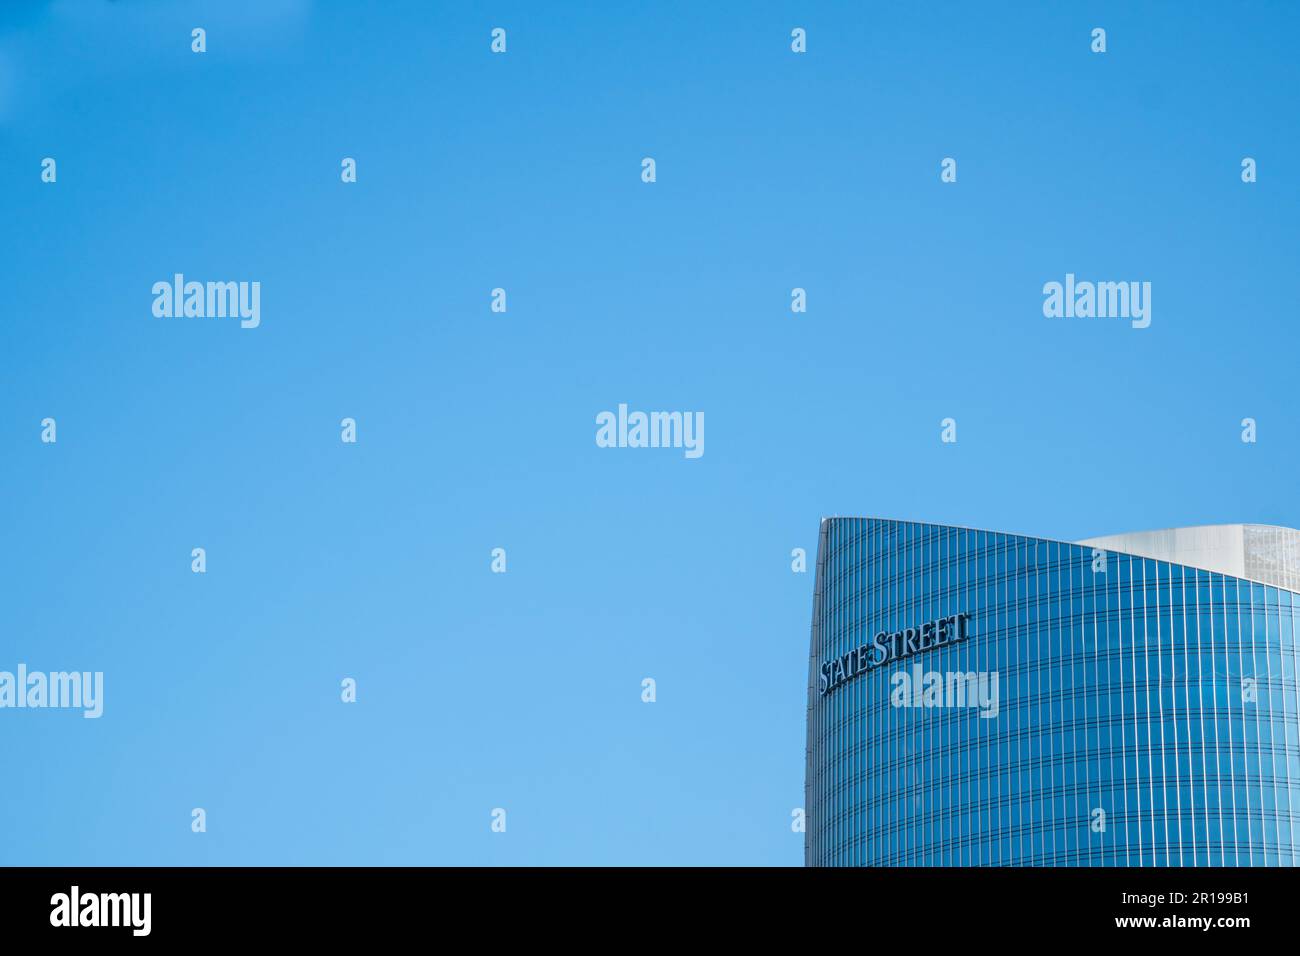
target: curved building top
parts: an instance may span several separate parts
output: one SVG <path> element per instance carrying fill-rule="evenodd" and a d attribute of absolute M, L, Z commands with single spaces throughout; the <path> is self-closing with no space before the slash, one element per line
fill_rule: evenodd
<path fill-rule="evenodd" d="M 1300 592 L 1300 530 L 1270 525 L 1250 524 L 1224 524 L 1133 532 L 1089 538 L 1075 543 L 1088 547 L 1131 554 L 1150 559 L 1169 562 L 1248 579 Z"/>

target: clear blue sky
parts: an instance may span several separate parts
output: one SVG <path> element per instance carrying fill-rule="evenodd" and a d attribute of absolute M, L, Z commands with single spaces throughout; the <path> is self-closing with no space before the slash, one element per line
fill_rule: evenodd
<path fill-rule="evenodd" d="M 1141 528 L 1241 520 L 1300 526 L 1296 325 L 1300 12 L 1294 4 L 430 3 L 188 2 L 7 2 L 0 11 L 0 170 L 4 275 L 0 333 L 1 669 L 103 670 L 106 713 L 0 710 L 0 862 L 30 864 L 801 864 L 789 811 L 802 804 L 806 667 L 813 575 L 790 572 L 791 548 L 814 550 L 821 515 L 876 514 L 1071 539 Z M 261 327 L 245 331 L 229 320 L 154 318 L 150 286 L 179 272 L 196 279 L 261 281 Z M 706 454 L 595 447 L 595 414 L 619 405 L 706 413 Z M 1065 276 L 1152 282 L 1152 324 L 1043 317 L 1041 286 Z M 359 703 L 338 701 L 343 676 L 358 679 Z M 808 313 L 789 312 L 793 286 L 808 289 Z M 191 548 L 207 548 L 208 573 L 190 573 Z M 957 444 L 939 442 L 941 418 L 958 420 Z M 359 182 L 340 183 L 342 157 L 356 157 Z M 40 443 L 42 418 L 58 420 L 58 444 Z M 1241 183 L 1242 157 L 1258 159 L 1259 182 Z M 191 807 L 207 809 L 208 833 L 190 832 Z M 488 51 L 495 26 L 508 29 L 508 53 Z M 808 54 L 789 51 L 795 26 L 808 29 Z M 1107 28 L 1107 54 L 1089 52 L 1094 26 Z M 945 156 L 958 159 L 958 183 L 939 182 Z M 492 548 L 507 549 L 508 573 L 490 573 Z M 1242 417 L 1258 420 L 1258 443 L 1240 441 Z M 58 160 L 58 183 L 40 182 L 43 157 Z M 194 26 L 206 27 L 208 53 L 189 51 Z M 488 310 L 496 286 L 508 289 L 508 313 Z M 338 439 L 346 416 L 358 420 L 358 444 Z M 642 157 L 656 158 L 658 182 L 640 182 Z M 658 681 L 657 703 L 640 702 L 642 677 Z M 507 833 L 490 832 L 492 808 L 507 809 Z"/>

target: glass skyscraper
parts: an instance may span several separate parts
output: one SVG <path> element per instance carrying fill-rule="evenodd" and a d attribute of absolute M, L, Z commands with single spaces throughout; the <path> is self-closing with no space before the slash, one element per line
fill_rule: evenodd
<path fill-rule="evenodd" d="M 1300 531 L 1269 526 L 1230 525 L 1128 534 L 1073 543 L 951 526 L 838 516 L 822 520 L 817 560 L 808 687 L 805 862 L 810 865 L 1280 866 L 1300 862 L 1300 723 L 1296 672 L 1300 602 Z"/>

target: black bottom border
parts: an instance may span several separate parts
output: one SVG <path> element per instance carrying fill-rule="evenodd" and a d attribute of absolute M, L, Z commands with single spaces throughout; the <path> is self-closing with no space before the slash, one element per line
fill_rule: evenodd
<path fill-rule="evenodd" d="M 1296 900 L 1300 874 L 1291 869 L 879 869 L 833 870 L 709 868 L 56 868 L 0 868 L 0 916 L 7 940 L 40 937 L 42 941 L 109 942 L 241 942 L 246 940 L 403 941 L 413 932 L 483 941 L 535 937 L 605 940 L 671 933 L 768 942 L 772 933 L 833 940 L 891 925 L 924 943 L 964 942 L 975 944 L 1030 937 L 1045 941 L 1101 936 L 1159 939 L 1195 934 L 1226 943 L 1293 928 L 1300 913 Z M 144 935 L 144 896 L 149 893 L 148 933 Z M 88 926 L 71 923 L 115 921 L 126 925 Z"/>

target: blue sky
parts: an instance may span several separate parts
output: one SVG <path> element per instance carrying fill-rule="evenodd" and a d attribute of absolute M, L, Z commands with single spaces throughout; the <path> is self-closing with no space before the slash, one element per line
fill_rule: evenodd
<path fill-rule="evenodd" d="M 790 572 L 791 548 L 814 550 L 820 516 L 870 514 L 1072 539 L 1135 529 L 1235 521 L 1300 525 L 1296 342 L 1298 29 L 1294 4 L 434 3 L 7 2 L 0 11 L 0 239 L 6 252 L 0 363 L 0 574 L 0 669 L 104 671 L 105 713 L 0 710 L 0 862 L 14 864 L 800 864 L 805 695 L 812 575 Z M 619 406 L 705 413 L 706 453 L 596 447 L 595 415 Z M 261 282 L 261 324 L 153 316 L 151 286 L 180 272 L 193 279 Z M 1065 277 L 1152 282 L 1152 323 L 1043 317 L 1042 285 Z M 491 28 L 507 29 L 507 54 L 489 52 Z M 357 679 L 358 703 L 340 703 L 339 681 Z M 341 158 L 357 159 L 358 182 L 340 183 Z M 357 419 L 358 443 L 340 442 L 341 418 Z M 207 549 L 207 573 L 190 573 L 191 548 Z M 939 182 L 942 158 L 958 160 L 958 182 Z M 808 53 L 790 52 L 792 28 L 808 30 Z M 807 289 L 808 313 L 790 313 L 793 287 Z M 492 288 L 507 289 L 508 313 L 489 311 Z M 958 442 L 940 443 L 942 418 L 956 418 Z M 508 573 L 490 573 L 494 547 L 507 549 Z M 208 832 L 191 833 L 191 808 L 207 810 Z M 58 443 L 40 442 L 44 417 L 57 419 Z M 1240 441 L 1242 418 L 1257 419 L 1258 442 Z M 1240 181 L 1245 156 L 1258 160 L 1258 183 Z M 507 833 L 490 832 L 494 807 L 507 809 Z M 190 29 L 202 26 L 208 52 L 191 53 Z M 641 703 L 642 678 L 656 679 L 658 701 Z M 1089 51 L 1096 26 L 1107 29 L 1107 53 Z M 57 159 L 57 183 L 40 181 L 45 156 Z M 656 158 L 657 182 L 640 181 L 644 156 Z"/>

